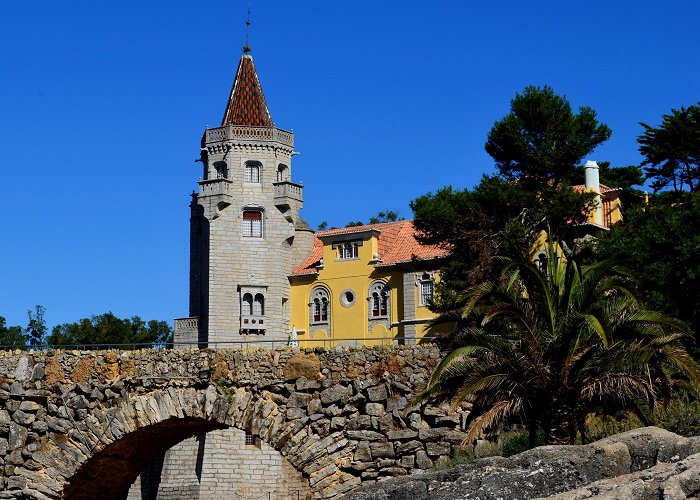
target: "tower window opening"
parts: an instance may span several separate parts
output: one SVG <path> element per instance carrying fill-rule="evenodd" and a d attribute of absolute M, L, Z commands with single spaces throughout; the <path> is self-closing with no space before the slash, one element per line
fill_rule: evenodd
<path fill-rule="evenodd" d="M 264 311 L 264 296 L 259 293 L 255 295 L 253 303 L 253 310 L 252 314 L 259 316 L 264 316 L 265 312 Z"/>
<path fill-rule="evenodd" d="M 263 234 L 262 221 L 262 212 L 253 210 L 243 211 L 242 224 L 242 236 L 250 238 L 262 238 Z"/>
<path fill-rule="evenodd" d="M 217 162 L 213 165 L 216 171 L 216 178 L 219 179 L 227 179 L 228 177 L 228 167 L 226 163 L 226 162 L 221 161 L 223 162 Z"/>
<path fill-rule="evenodd" d="M 251 293 L 247 293 L 243 295 L 242 302 L 242 315 L 253 315 L 253 297 Z"/>
<path fill-rule="evenodd" d="M 247 162 L 245 165 L 244 178 L 246 183 L 260 183 L 260 164 L 251 162 Z"/>
<path fill-rule="evenodd" d="M 289 180 L 289 170 L 287 166 L 283 164 L 280 164 L 277 169 L 277 181 L 280 182 Z"/>

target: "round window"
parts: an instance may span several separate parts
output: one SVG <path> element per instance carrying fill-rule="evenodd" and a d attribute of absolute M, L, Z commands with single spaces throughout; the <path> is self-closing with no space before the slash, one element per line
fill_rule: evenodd
<path fill-rule="evenodd" d="M 356 299 L 356 295 L 354 291 L 350 289 L 345 289 L 340 295 L 340 301 L 342 306 L 346 307 L 350 307 L 354 304 Z"/>

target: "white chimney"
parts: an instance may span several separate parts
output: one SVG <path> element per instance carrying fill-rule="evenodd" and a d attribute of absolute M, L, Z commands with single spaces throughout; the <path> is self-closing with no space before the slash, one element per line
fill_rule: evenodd
<path fill-rule="evenodd" d="M 597 162 L 589 160 L 586 163 L 584 167 L 585 171 L 585 186 L 586 190 L 596 193 L 595 204 L 595 213 L 594 222 L 599 225 L 603 225 L 602 199 L 601 197 L 599 175 L 599 167 Z"/>

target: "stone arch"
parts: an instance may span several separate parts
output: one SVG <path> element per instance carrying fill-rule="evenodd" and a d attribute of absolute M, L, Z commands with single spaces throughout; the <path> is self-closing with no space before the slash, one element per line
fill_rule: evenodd
<path fill-rule="evenodd" d="M 131 395 L 113 407 L 92 410 L 82 421 L 75 421 L 75 428 L 67 428 L 64 433 L 54 435 L 41 451 L 43 470 L 27 474 L 30 488 L 42 491 L 46 496 L 36 498 L 77 499 L 102 498 L 106 500 L 124 498 L 143 467 L 150 460 L 184 439 L 217 429 L 232 427 L 245 431 L 258 437 L 285 457 L 289 464 L 307 478 L 318 474 L 319 470 L 330 467 L 334 468 L 339 456 L 332 452 L 341 450 L 343 460 L 350 460 L 355 446 L 350 446 L 342 431 L 337 431 L 322 438 L 297 421 L 287 419 L 288 408 L 299 408 L 299 401 L 280 406 L 272 398 L 270 393 L 254 391 L 247 387 L 226 390 L 211 384 L 205 388 L 168 388 L 141 395 Z M 320 491 L 348 479 L 337 473 L 323 482 L 317 481 L 311 488 L 317 498 L 324 498 Z M 42 478 L 57 476 L 53 489 L 41 486 Z M 74 401 L 67 401 L 67 407 L 76 411 Z M 109 488 L 105 488 L 105 478 L 109 478 Z"/>

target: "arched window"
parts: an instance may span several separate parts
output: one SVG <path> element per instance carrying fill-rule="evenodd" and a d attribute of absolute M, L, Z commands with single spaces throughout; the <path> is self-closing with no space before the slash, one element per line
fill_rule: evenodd
<path fill-rule="evenodd" d="M 329 295 L 326 289 L 322 288 L 316 288 L 311 292 L 310 313 L 310 319 L 311 323 L 328 323 L 330 315 L 330 308 Z"/>
<path fill-rule="evenodd" d="M 255 295 L 253 303 L 253 310 L 252 314 L 259 316 L 264 316 L 264 296 L 259 293 Z"/>
<path fill-rule="evenodd" d="M 241 296 L 241 318 L 240 334 L 265 334 L 265 292 L 262 287 L 248 286 L 243 285 L 240 290 Z"/>
<path fill-rule="evenodd" d="M 369 314 L 371 318 L 376 318 L 387 317 L 389 314 L 389 309 L 390 291 L 387 285 L 383 282 L 377 282 L 370 287 L 369 296 Z"/>
<path fill-rule="evenodd" d="M 263 238 L 262 212 L 258 210 L 244 210 L 242 216 L 242 236 L 250 238 Z"/>
<path fill-rule="evenodd" d="M 225 161 L 220 161 L 213 164 L 216 171 L 216 178 L 219 179 L 224 178 L 224 179 L 228 178 L 228 167 Z"/>
<path fill-rule="evenodd" d="M 283 164 L 279 164 L 277 168 L 277 181 L 280 182 L 289 180 L 289 170 L 287 166 Z"/>
<path fill-rule="evenodd" d="M 241 315 L 253 315 L 253 296 L 249 293 L 245 293 L 242 298 L 242 302 Z"/>
<path fill-rule="evenodd" d="M 257 162 L 246 162 L 245 165 L 244 178 L 245 182 L 252 183 L 260 183 L 260 174 L 261 164 Z"/>

